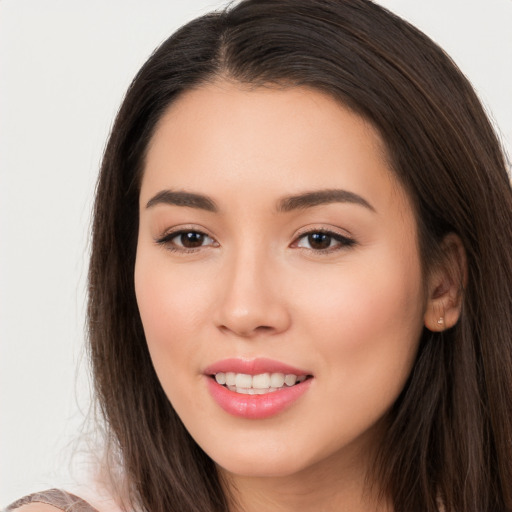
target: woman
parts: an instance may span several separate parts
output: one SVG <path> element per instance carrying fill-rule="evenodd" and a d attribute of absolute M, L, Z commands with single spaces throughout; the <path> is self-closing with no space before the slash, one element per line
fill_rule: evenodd
<path fill-rule="evenodd" d="M 106 428 L 107 445 L 102 478 L 122 508 L 152 511 L 257 510 L 512 511 L 511 415 L 512 271 L 512 193 L 500 146 L 471 87 L 445 54 L 421 33 L 373 3 L 363 0 L 243 1 L 225 12 L 199 18 L 181 29 L 157 50 L 133 81 L 119 113 L 106 150 L 97 191 L 89 283 L 90 349 L 98 398 Z"/>

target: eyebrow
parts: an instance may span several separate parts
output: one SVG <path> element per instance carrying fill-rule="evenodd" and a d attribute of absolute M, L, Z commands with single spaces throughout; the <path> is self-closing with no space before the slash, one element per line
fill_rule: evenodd
<path fill-rule="evenodd" d="M 360 205 L 368 209 L 373 212 L 376 212 L 375 208 L 366 200 L 362 197 L 352 192 L 340 189 L 327 189 L 323 190 L 307 192 L 292 196 L 286 197 L 279 201 L 278 206 L 278 211 L 283 212 L 289 212 L 295 210 L 304 209 L 325 204 L 336 203 L 350 203 Z"/>
<path fill-rule="evenodd" d="M 327 190 L 312 191 L 282 198 L 278 203 L 277 208 L 277 212 L 288 212 L 296 210 L 305 209 L 325 204 L 336 203 L 349 203 L 361 205 L 373 212 L 376 211 L 371 204 L 362 197 L 352 192 L 340 189 L 325 189 Z M 195 193 L 180 191 L 164 190 L 159 192 L 148 201 L 145 208 L 150 208 L 159 204 L 165 204 L 200 209 L 212 212 L 219 212 L 218 208 L 215 202 L 207 196 Z"/>
<path fill-rule="evenodd" d="M 147 209 L 159 204 L 165 204 L 186 207 L 201 209 L 211 212 L 217 212 L 218 208 L 213 200 L 206 196 L 199 194 L 181 191 L 163 190 L 158 193 L 147 202 L 146 207 Z"/>

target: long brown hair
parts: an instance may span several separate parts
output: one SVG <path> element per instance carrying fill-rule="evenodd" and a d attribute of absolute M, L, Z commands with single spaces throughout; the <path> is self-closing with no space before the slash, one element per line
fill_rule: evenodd
<path fill-rule="evenodd" d="M 192 440 L 163 392 L 150 361 L 135 297 L 133 278 L 138 226 L 138 198 L 145 153 L 156 124 L 169 105 L 184 91 L 220 77 L 251 85 L 308 86 L 328 93 L 372 122 L 385 140 L 392 167 L 412 199 L 419 226 L 421 256 L 425 272 L 438 253 L 443 236 L 451 232 L 458 234 L 466 250 L 468 274 L 459 324 L 442 334 L 424 331 L 414 368 L 404 389 L 387 418 L 388 427 L 371 476 L 398 512 L 437 511 L 440 499 L 446 512 L 512 511 L 512 192 L 501 147 L 469 82 L 439 47 L 406 22 L 368 0 L 245 0 L 228 9 L 193 20 L 164 42 L 144 65 L 129 88 L 114 125 L 101 166 L 94 213 L 92 251 L 89 275 L 89 342 L 97 395 L 106 426 L 110 449 L 119 451 L 134 507 L 150 512 L 227 511 L 227 502 L 212 460 Z"/>

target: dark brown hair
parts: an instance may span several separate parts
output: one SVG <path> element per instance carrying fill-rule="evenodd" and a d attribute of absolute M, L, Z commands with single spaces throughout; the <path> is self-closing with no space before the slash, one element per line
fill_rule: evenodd
<path fill-rule="evenodd" d="M 413 201 L 419 226 L 421 256 L 425 271 L 438 253 L 443 236 L 451 232 L 458 234 L 466 250 L 468 274 L 459 324 L 442 334 L 424 331 L 414 367 L 405 388 L 387 417 L 387 429 L 372 475 L 383 495 L 391 499 L 396 512 L 437 511 L 441 499 L 447 512 L 511 511 L 512 499 L 512 193 L 501 147 L 469 82 L 439 47 L 409 24 L 368 0 L 245 0 L 223 11 L 193 20 L 164 42 L 144 65 L 129 88 L 114 125 L 103 159 L 94 212 L 92 252 L 89 275 L 89 324 L 90 350 L 98 399 L 107 429 L 111 450 L 118 449 L 129 485 L 132 503 L 149 512 L 220 511 L 228 507 L 213 461 L 192 440 L 166 397 L 152 367 L 135 298 L 133 275 L 137 241 L 139 188 L 146 149 L 163 111 L 184 91 L 221 78 L 249 85 L 307 86 L 326 92 L 369 120 L 378 129 L 386 143 L 392 167 Z"/>

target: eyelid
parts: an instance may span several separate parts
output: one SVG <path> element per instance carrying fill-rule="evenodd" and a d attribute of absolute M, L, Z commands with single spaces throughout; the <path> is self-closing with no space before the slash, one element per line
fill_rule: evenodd
<path fill-rule="evenodd" d="M 209 247 L 216 247 L 219 245 L 214 236 L 202 227 L 195 225 L 187 225 L 183 226 L 181 225 L 166 229 L 162 234 L 154 237 L 155 244 L 162 246 L 166 249 L 175 252 L 188 253 L 195 252 L 201 249 Z M 198 233 L 212 240 L 213 243 L 196 247 L 190 248 L 180 245 L 171 243 L 173 239 L 185 233 Z"/>
<path fill-rule="evenodd" d="M 356 240 L 350 235 L 340 228 L 321 226 L 307 226 L 298 231 L 294 237 L 290 247 L 308 251 L 314 254 L 324 255 L 347 249 L 357 244 Z M 188 253 L 195 252 L 208 247 L 217 247 L 220 245 L 212 234 L 206 229 L 201 226 L 193 225 L 181 225 L 166 229 L 161 235 L 153 237 L 155 244 L 159 245 L 173 252 Z M 339 243 L 333 247 L 329 247 L 322 249 L 318 249 L 298 246 L 300 240 L 310 235 L 318 233 L 325 234 Z M 210 239 L 211 243 L 194 247 L 186 247 L 172 242 L 172 240 L 182 234 L 191 232 L 200 234 Z"/>
<path fill-rule="evenodd" d="M 343 250 L 345 250 L 357 244 L 356 240 L 350 235 L 345 232 L 341 233 L 339 228 L 321 226 L 321 227 L 308 226 L 308 227 L 302 229 L 295 235 L 294 240 L 290 246 L 294 248 L 302 249 L 311 252 L 315 254 L 324 255 Z M 319 233 L 324 234 L 331 237 L 340 243 L 334 247 L 330 247 L 323 249 L 317 249 L 297 246 L 300 240 L 310 235 Z"/>

